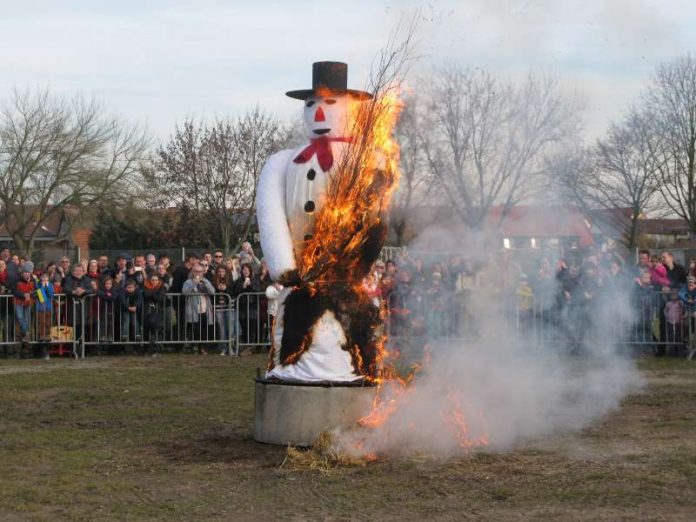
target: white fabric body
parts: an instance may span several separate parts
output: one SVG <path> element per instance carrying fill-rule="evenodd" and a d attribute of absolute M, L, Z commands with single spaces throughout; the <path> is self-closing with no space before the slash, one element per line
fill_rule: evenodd
<path fill-rule="evenodd" d="M 342 326 L 331 311 L 326 311 L 315 324 L 312 331 L 312 343 L 308 350 L 303 353 L 295 363 L 283 366 L 280 363 L 280 348 L 284 324 L 284 302 L 291 289 L 286 288 L 281 292 L 273 334 L 274 352 L 274 368 L 266 373 L 266 377 L 275 377 L 283 380 L 294 381 L 314 382 L 323 381 L 340 382 L 353 381 L 362 378 L 354 373 L 350 354 L 341 348 L 346 342 L 346 337 Z"/>

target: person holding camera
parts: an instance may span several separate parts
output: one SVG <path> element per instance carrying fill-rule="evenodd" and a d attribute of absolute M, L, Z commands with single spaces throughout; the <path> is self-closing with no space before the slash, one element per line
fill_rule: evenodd
<path fill-rule="evenodd" d="M 259 299 L 260 285 L 258 279 L 254 274 L 250 264 L 242 264 L 240 276 L 235 282 L 233 291 L 235 298 L 243 294 L 251 294 L 237 300 L 239 308 L 237 312 L 241 328 L 240 344 L 255 344 L 259 341 L 261 327 L 259 323 L 260 304 Z"/>
<path fill-rule="evenodd" d="M 129 269 L 132 269 L 132 264 L 130 261 L 130 257 L 126 254 L 119 254 L 116 258 L 115 263 L 115 267 L 111 273 L 111 277 L 114 281 L 115 286 L 118 288 L 123 288 L 128 277 Z"/>
<path fill-rule="evenodd" d="M 202 354 L 207 354 L 207 351 L 203 343 L 211 340 L 209 329 L 209 325 L 212 325 L 214 320 L 214 310 L 212 304 L 211 298 L 215 293 L 215 289 L 209 280 L 204 277 L 205 271 L 203 267 L 197 263 L 191 270 L 189 278 L 183 285 L 182 293 L 186 296 L 185 311 L 185 319 L 187 326 L 188 338 L 194 341 L 194 350 L 198 344 L 198 352 Z"/>
<path fill-rule="evenodd" d="M 234 339 L 237 331 L 236 325 L 237 321 L 234 306 L 233 285 L 226 268 L 223 264 L 219 264 L 216 269 L 212 283 L 216 291 L 215 298 L 216 337 L 222 341 L 219 345 L 220 355 L 231 355 L 231 351 L 228 348 L 230 339 Z"/>

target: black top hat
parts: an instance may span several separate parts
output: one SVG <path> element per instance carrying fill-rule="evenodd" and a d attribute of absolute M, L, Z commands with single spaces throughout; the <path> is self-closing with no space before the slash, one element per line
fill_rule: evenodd
<path fill-rule="evenodd" d="M 322 88 L 327 89 L 336 94 L 348 94 L 361 99 L 368 99 L 374 97 L 371 93 L 347 88 L 347 77 L 348 67 L 346 63 L 329 61 L 313 62 L 312 73 L 312 89 L 296 90 L 286 92 L 286 95 L 292 98 L 303 100 L 317 93 L 318 90 Z"/>

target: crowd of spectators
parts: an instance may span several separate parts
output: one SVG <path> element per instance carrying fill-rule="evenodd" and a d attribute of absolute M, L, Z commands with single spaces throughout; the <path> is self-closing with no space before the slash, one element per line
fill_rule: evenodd
<path fill-rule="evenodd" d="M 362 285 L 374 304 L 387 312 L 389 336 L 410 338 L 469 337 L 477 335 L 483 319 L 513 322 L 521 332 L 537 329 L 551 330 L 574 352 L 579 350 L 599 318 L 612 314 L 619 295 L 627 298 L 634 313 L 632 338 L 637 344 L 652 345 L 659 356 L 670 346 L 676 353 L 689 341 L 696 314 L 696 264 L 692 261 L 688 270 L 676 262 L 669 251 L 653 257 L 648 250 L 640 250 L 637 265 L 625 265 L 619 257 L 606 253 L 574 251 L 559 260 L 547 255 L 524 267 L 507 249 L 488 254 L 485 261 L 457 254 L 428 258 L 428 262 L 403 250 L 387 261 L 377 261 Z M 221 355 L 230 354 L 231 339 L 240 338 L 240 344 L 267 344 L 282 287 L 271 280 L 266 266 L 246 241 L 238 254 L 226 257 L 220 249 L 198 255 L 190 252 L 185 260 L 175 266 L 166 254 L 120 254 L 112 261 L 107 255 L 73 264 L 68 257 L 38 266 L 6 249 L 0 251 L 0 293 L 13 296 L 0 300 L 0 344 L 6 347 L 34 340 L 44 357 L 50 341 L 56 342 L 55 325 L 71 327 L 73 339 L 84 336 L 90 346 L 99 349 L 115 344 L 157 355 L 163 341 L 204 354 L 215 348 Z"/>
<path fill-rule="evenodd" d="M 77 338 L 84 335 L 90 345 L 101 349 L 120 341 L 119 348 L 135 349 L 142 345 L 146 353 L 158 355 L 163 341 L 178 343 L 202 354 L 214 347 L 222 356 L 230 353 L 230 340 L 238 335 L 249 344 L 257 344 L 269 336 L 268 313 L 275 313 L 275 305 L 268 306 L 269 299 L 258 293 L 267 291 L 273 301 L 277 297 L 281 287 L 271 282 L 266 264 L 257 257 L 250 243 L 244 242 L 238 254 L 226 257 L 220 249 L 198 255 L 190 252 L 185 260 L 175 266 L 167 254 L 120 254 L 113 261 L 104 255 L 74 264 L 66 257 L 37 266 L 6 249 L 0 250 L 0 295 L 13 296 L 0 299 L 0 344 L 8 348 L 34 341 L 41 356 L 47 357 L 48 342 L 57 340 L 52 329 L 61 324 L 71 329 L 71 335 Z M 241 294 L 250 294 L 240 305 L 238 310 L 235 305 Z"/>
<path fill-rule="evenodd" d="M 688 269 L 676 262 L 672 253 L 666 251 L 654 256 L 647 250 L 640 250 L 637 265 L 625 264 L 621 258 L 609 252 L 571 250 L 566 257 L 553 259 L 549 254 L 526 266 L 514 259 L 511 250 L 503 249 L 483 261 L 457 254 L 427 262 L 403 252 L 386 263 L 379 261 L 362 284 L 376 304 L 384 303 L 389 310 L 390 335 L 400 337 L 422 336 L 427 338 L 475 336 L 483 320 L 511 322 L 522 333 L 534 328 L 537 339 L 556 340 L 576 354 L 599 326 L 620 316 L 627 332 L 609 332 L 628 344 L 652 347 L 657 355 L 664 355 L 667 348 L 681 354 L 693 331 L 696 314 L 696 262 L 692 261 Z M 615 319 L 607 331 L 615 328 L 621 322 Z M 622 313 L 620 303 L 625 303 L 626 313 Z"/>

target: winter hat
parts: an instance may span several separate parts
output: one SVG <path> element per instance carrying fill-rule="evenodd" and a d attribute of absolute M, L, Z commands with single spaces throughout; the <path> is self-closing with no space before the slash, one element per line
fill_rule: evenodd
<path fill-rule="evenodd" d="M 692 283 L 696 283 L 696 277 L 692 276 L 689 276 L 687 279 L 687 284 Z"/>
<path fill-rule="evenodd" d="M 440 272 L 433 272 L 432 277 L 433 278 L 441 279 L 442 276 Z"/>
<path fill-rule="evenodd" d="M 24 272 L 33 273 L 34 269 L 34 265 L 31 261 L 27 261 L 21 265 L 21 272 Z"/>

